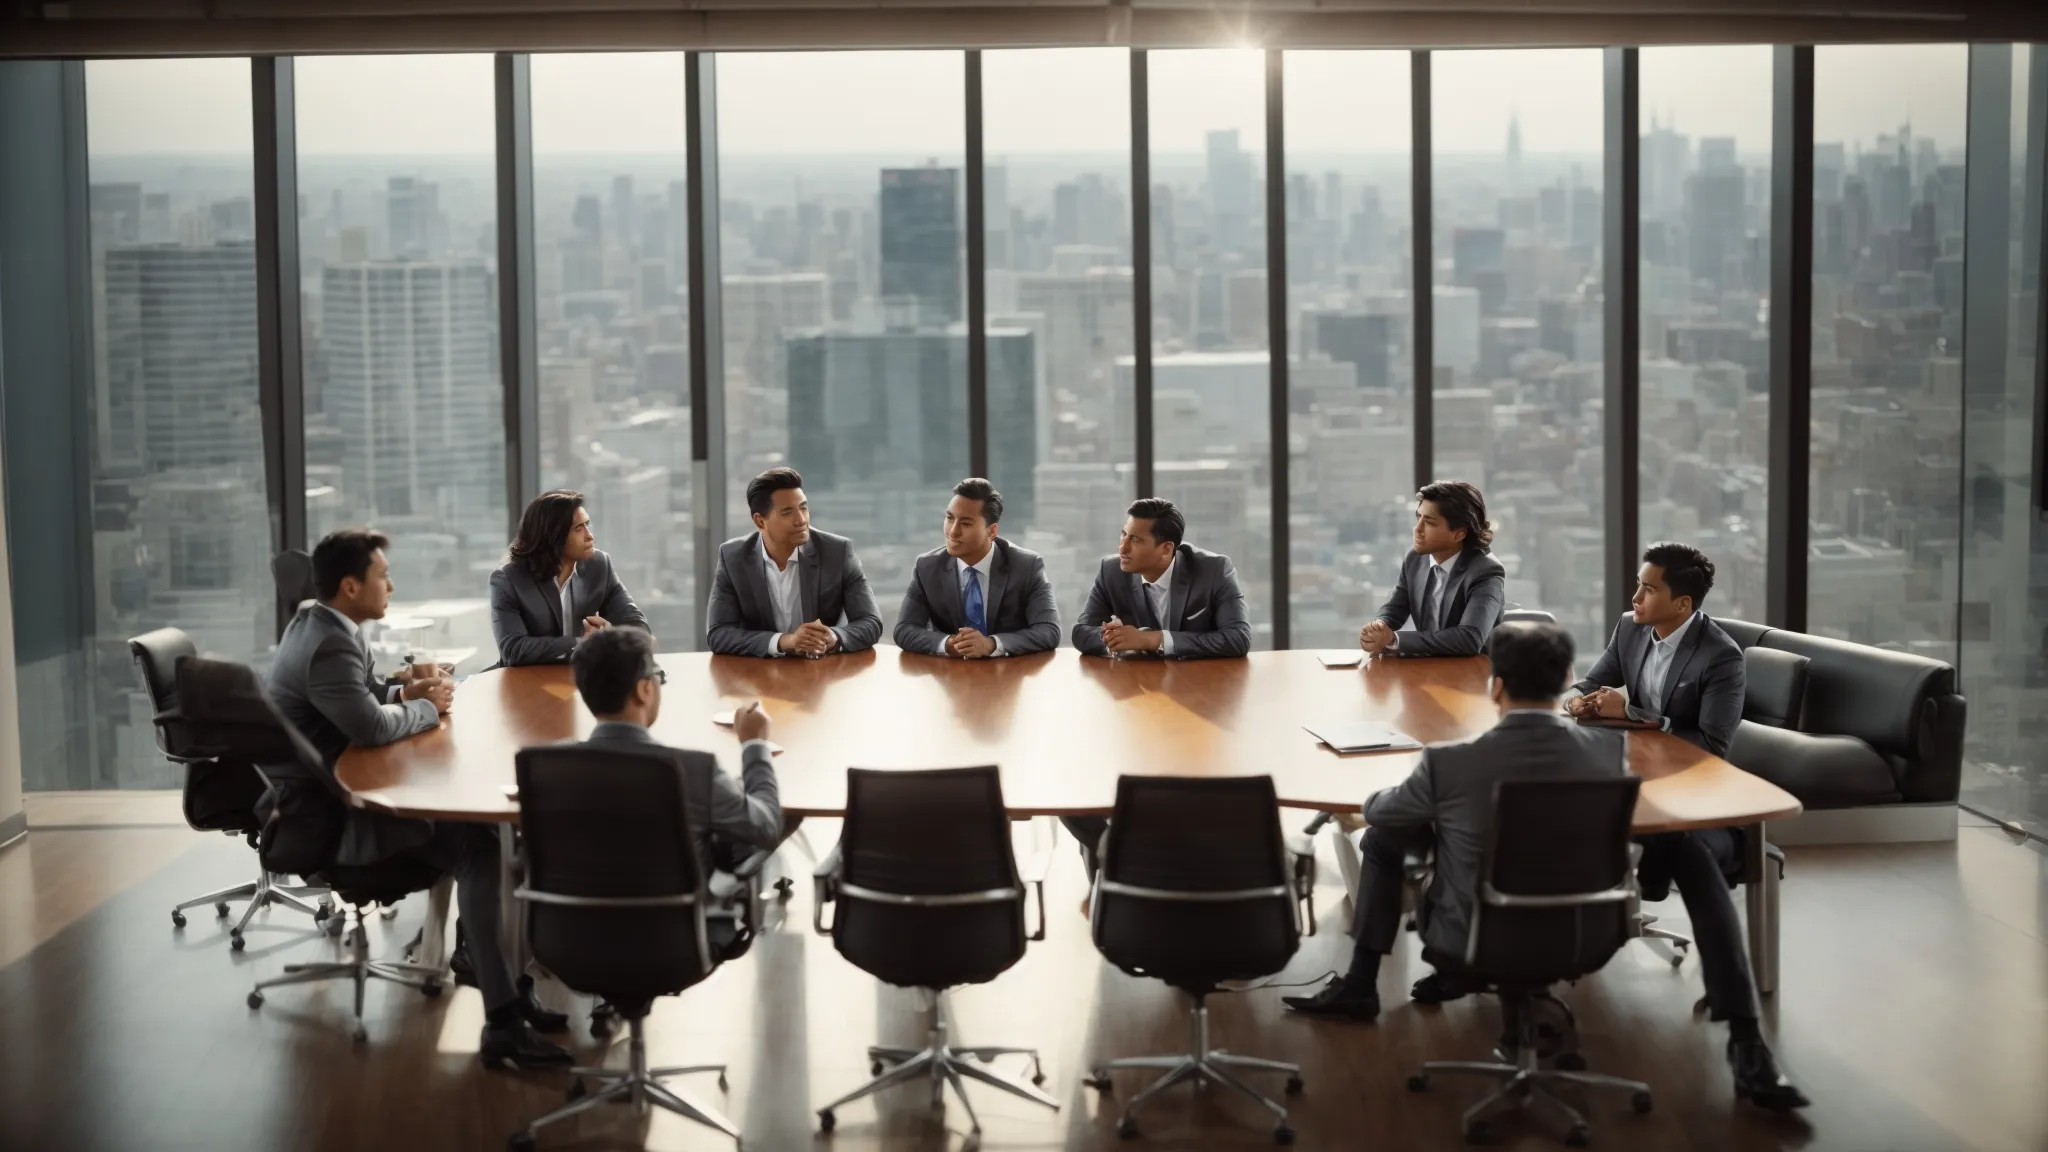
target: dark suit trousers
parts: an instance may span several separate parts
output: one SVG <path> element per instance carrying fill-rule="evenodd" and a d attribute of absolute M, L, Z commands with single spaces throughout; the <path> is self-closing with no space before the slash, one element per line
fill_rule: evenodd
<path fill-rule="evenodd" d="M 501 871 L 499 835 L 496 826 L 436 821 L 430 841 L 406 853 L 455 878 L 458 913 L 471 963 L 486 1009 L 501 1007 L 517 998 L 515 975 L 501 944 Z"/>
<path fill-rule="evenodd" d="M 1066 816 L 1060 818 L 1061 822 L 1077 841 L 1083 858 L 1087 876 L 1092 885 L 1099 867 L 1097 849 L 1110 823 L 1109 818 L 1104 816 Z"/>
<path fill-rule="evenodd" d="M 1433 835 L 1427 830 L 1392 831 L 1376 826 L 1368 826 L 1362 839 L 1359 883 L 1351 929 L 1356 948 L 1386 954 L 1393 952 L 1401 926 L 1404 874 L 1403 865 L 1406 854 L 1428 850 L 1433 842 Z"/>
<path fill-rule="evenodd" d="M 1643 837 L 1643 870 L 1667 873 L 1677 887 L 1692 924 L 1710 1010 L 1715 1019 L 1757 1018 L 1757 998 L 1742 930 L 1730 892 L 1728 876 L 1740 875 L 1740 841 L 1732 829 L 1714 829 Z"/>
<path fill-rule="evenodd" d="M 710 865 L 715 870 L 731 873 L 760 850 L 753 845 L 742 841 L 734 840 L 713 833 L 709 842 Z M 798 829 L 804 820 L 802 816 L 785 814 L 782 831 L 774 849 L 778 851 Z"/>

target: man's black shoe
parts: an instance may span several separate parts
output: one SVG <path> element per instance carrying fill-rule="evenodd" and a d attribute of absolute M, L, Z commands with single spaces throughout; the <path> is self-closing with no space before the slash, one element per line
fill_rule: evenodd
<path fill-rule="evenodd" d="M 1415 982 L 1411 990 L 1411 998 L 1414 1002 L 1426 1004 L 1439 1004 L 1462 998 L 1471 992 L 1472 988 L 1466 983 L 1439 973 L 1432 973 Z"/>
<path fill-rule="evenodd" d="M 571 1067 L 574 1061 L 571 1053 L 536 1033 L 523 1019 L 501 1026 L 486 1024 L 482 1031 L 479 1059 L 487 1068 L 498 1069 L 508 1065 L 523 1070 L 542 1070 Z"/>
<path fill-rule="evenodd" d="M 1281 999 L 1288 1009 L 1307 1015 L 1328 1018 L 1370 1021 L 1380 1013 L 1380 1002 L 1376 989 L 1369 986 L 1353 987 L 1341 976 L 1333 979 L 1314 996 L 1286 996 Z"/>
<path fill-rule="evenodd" d="M 1730 1038 L 1727 1047 L 1727 1058 L 1734 1080 L 1735 1093 L 1739 1099 L 1748 1099 L 1757 1106 L 1772 1111 L 1784 1111 L 1808 1106 L 1810 1102 L 1798 1088 L 1778 1070 L 1771 1052 L 1761 1039 L 1741 1040 Z"/>
<path fill-rule="evenodd" d="M 456 944 L 449 957 L 449 967 L 455 983 L 460 986 L 478 987 L 466 942 L 466 938 L 458 921 Z"/>
<path fill-rule="evenodd" d="M 520 1015 L 535 1031 L 548 1034 L 556 1034 L 568 1031 L 569 1023 L 567 1014 L 546 1008 L 534 994 L 531 977 L 522 976 L 519 981 L 520 999 L 518 1003 Z"/>

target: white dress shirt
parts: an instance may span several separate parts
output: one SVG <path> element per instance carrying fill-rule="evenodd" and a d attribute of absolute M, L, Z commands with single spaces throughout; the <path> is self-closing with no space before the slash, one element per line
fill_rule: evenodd
<path fill-rule="evenodd" d="M 1652 632 L 1652 643 L 1645 658 L 1639 685 L 1645 697 L 1637 706 L 1662 718 L 1665 704 L 1669 697 L 1672 686 L 1669 682 L 1678 648 L 1698 616 L 1696 612 L 1691 614 L 1666 637 L 1658 638 Z"/>
<path fill-rule="evenodd" d="M 1435 631 L 1442 627 L 1440 617 L 1450 581 L 1465 554 L 1460 550 L 1447 562 L 1439 562 L 1432 555 L 1430 569 L 1425 579 L 1423 600 L 1411 614 L 1410 624 L 1416 625 L 1408 631 Z M 1387 649 L 1398 651 L 1400 632 L 1396 632 Z M 1435 592 L 1435 603 L 1431 603 L 1429 594 Z"/>
<path fill-rule="evenodd" d="M 968 581 L 967 573 L 971 570 L 977 573 L 984 605 L 984 622 L 992 628 L 993 604 L 990 598 L 990 582 L 995 549 L 992 544 L 979 562 L 971 565 L 955 556 L 957 579 L 962 599 L 963 619 Z M 1007 654 L 1003 643 L 991 630 L 988 634 L 995 643 L 995 648 L 991 655 L 1000 657 Z"/>
<path fill-rule="evenodd" d="M 787 564 L 779 568 L 766 550 L 764 535 L 759 546 L 760 559 L 765 571 L 769 592 L 775 615 L 776 633 L 766 640 L 767 656 L 779 656 L 784 654 L 779 646 L 779 635 L 796 631 L 803 624 L 799 566 L 802 554 L 802 545 L 792 551 Z"/>
<path fill-rule="evenodd" d="M 1167 569 L 1156 582 L 1145 581 L 1141 576 L 1141 594 L 1147 598 L 1162 636 L 1160 651 L 1162 655 L 1170 657 L 1173 653 L 1173 635 L 1168 618 L 1172 579 L 1180 555 L 1177 547 Z"/>
<path fill-rule="evenodd" d="M 572 606 L 571 587 L 574 577 L 573 566 L 568 577 L 558 578 L 558 593 L 562 626 L 562 635 L 566 638 L 576 638 L 578 634 L 576 627 L 577 622 L 572 617 Z"/>
<path fill-rule="evenodd" d="M 345 614 L 325 603 L 318 605 L 328 612 L 343 625 L 345 629 L 363 651 L 369 669 L 374 675 L 374 658 L 366 642 L 361 634 L 359 625 Z M 400 701 L 400 696 L 404 685 L 392 684 L 387 687 L 386 703 L 395 703 Z"/>

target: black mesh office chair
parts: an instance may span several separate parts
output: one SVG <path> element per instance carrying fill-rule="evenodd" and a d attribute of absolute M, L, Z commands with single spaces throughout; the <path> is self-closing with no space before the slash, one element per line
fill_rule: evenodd
<path fill-rule="evenodd" d="M 1185 1053 L 1114 1060 L 1094 1071 L 1088 1083 L 1107 1092 L 1117 1069 L 1165 1070 L 1163 1076 L 1129 1100 L 1120 1119 L 1119 1135 L 1136 1136 L 1135 1114 L 1149 1099 L 1183 1081 L 1224 1084 L 1259 1102 L 1276 1116 L 1275 1141 L 1293 1143 L 1286 1108 L 1247 1085 L 1235 1071 L 1283 1072 L 1290 1096 L 1302 1088 L 1299 1066 L 1209 1048 L 1206 997 L 1226 981 L 1266 977 L 1283 969 L 1297 950 L 1303 932 L 1301 895 L 1280 826 L 1275 792 L 1270 776 L 1206 779 L 1122 776 L 1115 807 L 1092 902 L 1092 933 L 1099 952 L 1124 971 L 1165 981 L 1192 997 L 1190 1047 Z"/>
<path fill-rule="evenodd" d="M 412 986 L 430 997 L 442 992 L 441 971 L 424 966 L 370 960 L 364 915 L 372 904 L 395 904 L 407 894 L 434 886 L 441 873 L 417 860 L 405 856 L 362 866 L 342 866 L 335 862 L 347 817 L 346 795 L 317 752 L 275 708 L 252 669 L 236 662 L 189 656 L 178 663 L 176 684 L 193 744 L 219 757 L 251 764 L 267 787 L 258 811 L 265 816 L 258 849 L 265 870 L 277 874 L 296 874 L 321 881 L 348 906 L 353 920 L 346 943 L 350 951 L 347 961 L 285 965 L 282 976 L 258 982 L 246 998 L 251 1010 L 262 1006 L 266 988 L 343 978 L 354 982 L 354 1039 L 368 1039 L 362 1017 L 366 983 L 373 978 Z"/>
<path fill-rule="evenodd" d="M 288 549 L 275 555 L 271 563 L 275 588 L 276 608 L 279 620 L 289 621 L 302 604 L 316 597 L 315 577 L 309 553 L 295 549 Z"/>
<path fill-rule="evenodd" d="M 833 938 L 838 953 L 863 970 L 892 985 L 916 989 L 933 1022 L 925 1048 L 870 1047 L 872 1081 L 818 1110 L 821 1129 L 832 1131 L 837 1108 L 890 1086 L 926 1079 L 934 1107 L 940 1106 L 949 1083 L 966 1108 L 975 1138 L 981 1130 L 963 1081 L 973 1079 L 1055 1110 L 1059 1103 L 1035 1086 L 1045 1079 L 1036 1050 L 1005 1047 L 952 1047 L 946 989 L 993 980 L 1022 958 L 1028 941 L 1044 939 L 1043 863 L 1020 880 L 997 768 L 990 766 L 913 772 L 848 769 L 847 806 L 841 841 L 816 871 L 814 929 Z M 1000 1055 L 1030 1055 L 1034 1075 L 1028 1084 L 986 1064 Z M 1026 935 L 1026 884 L 1036 900 L 1038 928 Z M 835 910 L 829 926 L 823 917 L 829 903 Z"/>
<path fill-rule="evenodd" d="M 179 705 L 176 675 L 178 661 L 197 654 L 195 645 L 184 631 L 166 627 L 129 639 L 129 649 L 153 708 L 157 746 L 165 758 L 186 768 L 182 792 L 183 810 L 189 826 L 198 831 L 216 831 L 245 838 L 254 849 L 260 822 L 254 809 L 265 788 L 261 778 L 246 761 L 218 759 L 195 748 Z M 230 901 L 249 901 L 242 918 L 229 931 L 231 949 L 239 951 L 245 947 L 244 931 L 258 909 L 277 904 L 311 915 L 317 923 L 327 920 L 333 907 L 324 886 L 290 886 L 260 867 L 256 880 L 223 888 L 176 904 L 170 915 L 175 928 L 186 927 L 185 909 L 212 904 L 219 919 L 228 916 Z"/>
<path fill-rule="evenodd" d="M 656 998 L 678 993 L 703 981 L 751 935 L 751 895 L 744 924 L 712 918 L 705 863 L 698 859 L 686 805 L 684 779 L 674 760 L 658 750 L 561 746 L 523 749 L 515 756 L 525 853 L 525 883 L 515 893 L 526 905 L 526 929 L 534 960 L 572 989 L 601 996 L 629 1025 L 629 1064 L 623 1072 L 576 1067 L 568 1103 L 507 1139 L 512 1152 L 533 1149 L 539 1129 L 611 1101 L 629 1103 L 636 1109 L 657 1106 L 739 1138 L 739 1130 L 721 1114 L 660 1083 L 671 1076 L 715 1072 L 726 1087 L 724 1065 L 649 1069 L 644 1040 L 644 1022 Z M 584 1076 L 602 1080 L 595 1092 L 588 1091 Z"/>
<path fill-rule="evenodd" d="M 1556 618 L 1551 612 L 1538 609 L 1527 609 L 1516 606 L 1502 612 L 1499 622 L 1503 624 L 1518 622 L 1556 624 Z"/>
<path fill-rule="evenodd" d="M 1494 1061 L 1430 1061 L 1408 1079 L 1410 1090 L 1425 1090 L 1433 1074 L 1471 1074 L 1503 1081 L 1493 1093 L 1465 1112 L 1462 1125 L 1468 1141 L 1484 1142 L 1495 1136 L 1489 1118 L 1504 1101 L 1519 1109 L 1539 1101 L 1559 1111 L 1570 1123 L 1566 1142 L 1579 1147 L 1591 1137 L 1584 1116 L 1547 1090 L 1556 1082 L 1629 1091 L 1636 1112 L 1649 1112 L 1653 1102 L 1648 1084 L 1584 1071 L 1569 1008 L 1549 993 L 1551 986 L 1597 971 L 1630 937 L 1631 876 L 1639 852 L 1629 830 L 1641 780 L 1622 776 L 1614 779 L 1502 782 L 1495 787 L 1491 822 L 1464 956 L 1444 957 L 1426 948 L 1423 957 L 1441 972 L 1457 974 L 1498 994 L 1503 1012 L 1502 1044 Z M 1553 1038 L 1538 1015 L 1544 1008 L 1558 1015 Z M 1554 1066 L 1541 1066 L 1547 1049 Z"/>

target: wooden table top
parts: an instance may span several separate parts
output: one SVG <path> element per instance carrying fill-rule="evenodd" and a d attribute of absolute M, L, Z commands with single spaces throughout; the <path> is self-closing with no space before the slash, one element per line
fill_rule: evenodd
<path fill-rule="evenodd" d="M 1064 649 L 1018 658 L 966 661 L 906 653 L 884 644 L 869 652 L 814 660 L 671 654 L 658 657 L 668 676 L 655 735 L 666 744 L 715 751 L 729 770 L 737 770 L 737 738 L 710 717 L 758 697 L 771 715 L 782 806 L 795 815 L 841 815 L 847 768 L 934 768 L 996 763 L 1002 768 L 1005 799 L 1014 815 L 1108 813 L 1119 773 L 1202 776 L 1270 774 L 1285 806 L 1354 812 L 1370 794 L 1404 779 L 1419 758 L 1415 751 L 1336 755 L 1301 726 L 1378 719 L 1424 742 L 1463 738 L 1491 727 L 1497 714 L 1485 695 L 1487 664 L 1483 659 L 1370 660 L 1360 669 L 1327 669 L 1311 650 L 1257 652 L 1242 660 L 1112 661 Z M 518 806 L 507 798 L 517 748 L 586 737 L 594 725 L 563 665 L 486 671 L 462 683 L 440 728 L 387 746 L 350 750 L 337 764 L 337 775 L 359 803 L 406 815 L 470 821 L 516 822 Z M 1634 822 L 1639 833 L 1750 824 L 1798 815 L 1800 802 L 1780 788 L 1662 732 L 1633 732 L 1630 768 L 1645 780 Z"/>

